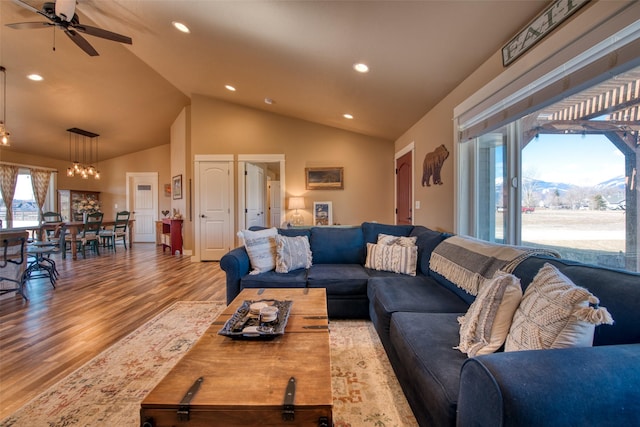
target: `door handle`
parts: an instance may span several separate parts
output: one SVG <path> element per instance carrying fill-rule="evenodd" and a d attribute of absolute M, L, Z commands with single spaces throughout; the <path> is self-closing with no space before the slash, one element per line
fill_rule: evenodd
<path fill-rule="evenodd" d="M 199 216 L 202 218 L 206 218 L 206 215 L 202 214 Z"/>

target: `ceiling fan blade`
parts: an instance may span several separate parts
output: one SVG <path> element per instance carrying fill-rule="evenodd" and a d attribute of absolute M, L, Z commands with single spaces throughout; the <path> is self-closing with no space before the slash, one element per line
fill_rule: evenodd
<path fill-rule="evenodd" d="M 99 56 L 98 52 L 92 47 L 90 43 L 79 34 L 75 31 L 71 29 L 65 29 L 65 33 L 73 42 L 90 56 Z"/>
<path fill-rule="evenodd" d="M 76 24 L 72 27 L 78 31 L 86 34 L 110 40 L 122 43 L 128 44 L 132 44 L 132 40 L 130 37 L 118 34 L 110 31 L 95 27 L 80 24 Z"/>
<path fill-rule="evenodd" d="M 6 26 L 15 29 L 38 29 L 50 27 L 50 26 L 54 25 L 56 25 L 48 22 L 21 22 L 23 23 L 18 23 L 6 24 Z"/>
<path fill-rule="evenodd" d="M 24 2 L 20 0 L 13 0 L 13 2 L 31 11 L 36 13 L 40 13 L 41 11 Z"/>

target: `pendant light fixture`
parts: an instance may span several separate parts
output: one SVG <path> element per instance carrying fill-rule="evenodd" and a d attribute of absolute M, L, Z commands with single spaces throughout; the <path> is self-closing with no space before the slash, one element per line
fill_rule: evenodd
<path fill-rule="evenodd" d="M 88 179 L 91 175 L 95 179 L 100 179 L 100 173 L 97 167 L 99 159 L 98 154 L 98 134 L 77 128 L 66 129 L 69 133 L 69 160 L 72 164 L 67 170 L 67 176 L 72 177 L 79 176 L 84 179 Z M 82 164 L 79 160 L 82 153 Z"/>
<path fill-rule="evenodd" d="M 0 121 L 0 145 L 4 147 L 10 146 L 10 134 L 6 127 L 6 99 L 7 95 L 6 84 L 6 69 L 4 66 L 0 66 L 0 71 L 3 75 L 3 112 L 2 121 Z"/>

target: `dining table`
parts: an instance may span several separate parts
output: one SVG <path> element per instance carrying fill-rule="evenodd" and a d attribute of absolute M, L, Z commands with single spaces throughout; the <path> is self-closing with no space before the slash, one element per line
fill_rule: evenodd
<path fill-rule="evenodd" d="M 44 223 L 39 226 L 39 235 L 43 237 L 45 230 L 55 230 L 60 225 L 64 223 L 67 230 L 71 237 L 71 253 L 73 261 L 77 259 L 77 237 L 84 227 L 84 221 L 65 221 L 63 222 L 50 222 Z M 133 227 L 134 219 L 129 219 L 127 226 L 129 248 L 133 247 Z M 114 220 L 103 220 L 101 224 L 104 227 L 114 226 L 116 221 Z"/>

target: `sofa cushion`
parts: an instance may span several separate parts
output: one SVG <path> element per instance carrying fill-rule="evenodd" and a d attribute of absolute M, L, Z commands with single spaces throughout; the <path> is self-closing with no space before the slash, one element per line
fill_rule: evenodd
<path fill-rule="evenodd" d="M 522 298 L 522 291 L 519 279 L 513 275 L 499 272 L 494 278 L 481 286 L 477 298 L 471 305 L 466 314 L 458 319 L 460 326 L 460 342 L 458 349 L 471 357 L 478 355 L 493 353 L 503 345 L 509 331 L 514 314 Z"/>
<path fill-rule="evenodd" d="M 275 269 L 277 273 L 287 273 L 294 270 L 302 268 L 309 268 L 312 264 L 312 256 L 308 238 L 304 236 L 286 237 L 288 236 L 276 235 L 276 265 Z"/>
<path fill-rule="evenodd" d="M 368 222 L 364 222 L 361 226 L 364 236 L 365 243 L 376 243 L 378 240 L 378 235 L 383 234 L 397 236 L 409 236 L 414 227 L 411 225 L 393 225 Z"/>
<path fill-rule="evenodd" d="M 309 270 L 307 280 L 309 288 L 326 288 L 327 296 L 338 295 L 366 296 L 367 283 L 369 276 L 363 266 L 355 264 L 316 264 L 314 263 Z"/>
<path fill-rule="evenodd" d="M 365 267 L 369 269 L 387 271 L 414 276 L 416 275 L 417 251 L 417 246 L 405 246 L 398 244 L 379 244 L 367 243 L 367 255 L 365 263 Z"/>
<path fill-rule="evenodd" d="M 640 309 L 640 274 L 581 264 L 575 261 L 561 260 L 548 257 L 538 256 L 523 261 L 513 272 L 521 281 L 523 289 L 527 288 L 541 267 L 546 263 L 554 265 L 576 285 L 585 288 L 598 297 L 602 306 L 606 307 L 615 321 L 614 326 L 603 325 L 596 328 L 593 345 L 610 345 L 640 343 Z"/>
<path fill-rule="evenodd" d="M 470 304 L 474 301 L 476 297 L 470 294 L 463 289 L 458 287 L 458 286 L 438 273 L 434 271 L 430 270 L 428 275 L 435 280 L 442 286 L 450 291 L 454 293 L 460 298 L 469 304 Z"/>
<path fill-rule="evenodd" d="M 429 275 L 429 263 L 431 254 L 437 245 L 450 236 L 451 235 L 431 230 L 423 226 L 415 226 L 411 232 L 409 237 L 417 237 L 416 242 L 418 249 L 418 259 L 417 272 L 425 275 Z"/>
<path fill-rule="evenodd" d="M 458 325 L 456 319 L 459 314 L 451 313 L 403 313 L 393 313 L 390 328 L 390 339 L 399 362 L 394 365 L 399 381 L 417 419 L 424 420 L 424 425 L 435 426 L 451 426 L 455 425 L 461 366 L 467 359 L 466 355 L 454 349 L 458 340 Z"/>
<path fill-rule="evenodd" d="M 467 311 L 469 305 L 453 293 L 441 286 L 431 278 L 424 276 L 401 276 L 395 275 L 395 277 L 376 277 L 369 280 L 367 292 L 370 299 L 370 305 L 373 312 L 370 317 L 376 320 L 375 326 L 384 344 L 388 344 L 389 327 L 392 314 L 398 312 L 428 312 L 463 313 Z M 458 330 L 455 331 L 456 339 L 458 336 Z"/>
<path fill-rule="evenodd" d="M 309 240 L 311 235 L 311 230 L 308 228 L 279 228 L 278 233 L 283 236 L 291 237 L 302 236 L 306 236 Z"/>
<path fill-rule="evenodd" d="M 363 232 L 361 227 L 312 227 L 310 243 L 313 256 L 313 264 L 356 264 L 363 265 L 365 261 L 366 249 L 364 242 Z"/>
<path fill-rule="evenodd" d="M 259 231 L 243 230 L 238 232 L 238 236 L 243 239 L 244 245 L 249 257 L 252 269 L 250 274 L 257 274 L 269 271 L 275 269 L 275 261 L 276 253 L 275 236 L 279 233 L 274 226 L 273 228 L 258 230 Z"/>
<path fill-rule="evenodd" d="M 244 276 L 240 279 L 240 288 L 271 288 L 275 287 L 282 288 L 302 288 L 306 287 L 307 277 L 307 269 L 299 269 L 286 273 L 277 273 L 274 270 L 257 275 L 253 275 L 249 274 Z"/>
<path fill-rule="evenodd" d="M 604 306 L 597 308 L 599 300 L 587 290 L 576 285 L 551 264 L 545 264 L 526 291 L 514 316 L 512 325 L 505 344 L 505 351 L 513 351 L 558 348 L 577 347 L 587 347 L 592 345 L 595 326 L 602 323 L 612 323 L 611 317 Z"/>

